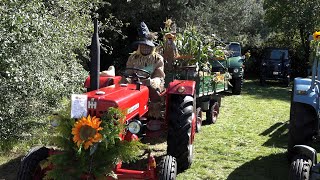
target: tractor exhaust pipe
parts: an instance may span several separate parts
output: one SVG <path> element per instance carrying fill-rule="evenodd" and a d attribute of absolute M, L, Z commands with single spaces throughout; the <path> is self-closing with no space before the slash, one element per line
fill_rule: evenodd
<path fill-rule="evenodd" d="M 94 21 L 94 32 L 92 38 L 91 47 L 90 52 L 91 50 L 91 57 L 90 74 L 90 91 L 96 90 L 99 89 L 100 71 L 100 47 L 98 31 L 98 21 L 96 18 Z"/>

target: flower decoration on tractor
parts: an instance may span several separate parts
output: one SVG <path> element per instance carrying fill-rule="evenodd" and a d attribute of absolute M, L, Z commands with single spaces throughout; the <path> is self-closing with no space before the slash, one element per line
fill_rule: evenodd
<path fill-rule="evenodd" d="M 98 132 L 104 128 L 100 127 L 101 122 L 100 118 L 95 117 L 95 116 L 91 118 L 89 114 L 88 117 L 83 117 L 78 121 L 76 121 L 73 128 L 72 129 L 72 134 L 74 135 L 73 140 L 77 145 L 79 147 L 83 145 L 84 145 L 84 149 L 88 149 L 93 143 L 97 143 L 98 142 L 102 139 L 102 135 Z"/>

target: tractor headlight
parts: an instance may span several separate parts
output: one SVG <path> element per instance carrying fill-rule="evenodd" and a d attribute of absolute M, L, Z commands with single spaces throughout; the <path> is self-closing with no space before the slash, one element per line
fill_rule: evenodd
<path fill-rule="evenodd" d="M 138 134 L 140 131 L 142 126 L 140 121 L 135 120 L 131 121 L 128 125 L 128 127 L 127 127 L 129 131 L 133 134 Z"/>
<path fill-rule="evenodd" d="M 238 73 L 239 71 L 240 70 L 236 68 L 232 71 L 235 73 Z"/>

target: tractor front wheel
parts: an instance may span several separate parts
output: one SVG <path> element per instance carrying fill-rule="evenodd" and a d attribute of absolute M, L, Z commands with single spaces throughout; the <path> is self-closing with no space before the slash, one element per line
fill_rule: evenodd
<path fill-rule="evenodd" d="M 165 155 L 167 156 L 162 157 L 161 161 L 158 167 L 159 168 L 158 175 L 159 180 L 174 180 L 176 179 L 177 171 L 177 163 L 175 158 L 169 155 Z"/>
<path fill-rule="evenodd" d="M 310 179 L 310 175 L 312 164 L 312 163 L 311 159 L 310 159 L 305 156 L 301 155 L 297 155 L 293 160 L 290 167 L 289 175 L 289 179 L 292 180 L 308 180 Z"/>
<path fill-rule="evenodd" d="M 171 155 L 177 159 L 177 162 L 179 171 L 183 171 L 190 167 L 192 162 L 193 156 L 193 145 L 191 144 L 192 140 L 191 141 L 192 135 L 192 115 L 194 112 L 193 102 L 194 104 L 194 98 L 191 96 L 171 95 L 171 101 L 168 108 L 168 120 L 169 128 L 168 126 L 167 147 L 167 154 Z"/>
<path fill-rule="evenodd" d="M 39 164 L 49 156 L 49 149 L 45 147 L 35 147 L 24 157 L 21 163 L 19 168 L 17 180 L 38 180 L 43 179 L 45 175 L 45 171 L 42 170 Z"/>
<path fill-rule="evenodd" d="M 243 82 L 243 77 L 239 77 L 241 78 L 236 78 L 231 81 L 233 81 L 232 86 L 233 86 L 232 89 L 232 94 L 236 95 L 240 95 L 241 93 Z"/>
<path fill-rule="evenodd" d="M 293 147 L 296 145 L 311 145 L 313 135 L 315 135 L 315 129 L 313 128 L 317 127 L 317 117 L 315 111 L 312 107 L 305 104 L 296 102 L 292 102 L 291 104 L 290 111 L 289 134 L 288 143 L 288 157 L 290 162 L 292 160 L 291 159 L 294 155 Z"/>

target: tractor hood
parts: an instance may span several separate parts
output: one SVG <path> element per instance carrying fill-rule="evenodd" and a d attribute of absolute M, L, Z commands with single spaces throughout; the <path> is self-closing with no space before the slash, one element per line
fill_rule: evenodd
<path fill-rule="evenodd" d="M 100 117 L 106 112 L 107 112 L 109 107 L 115 107 L 120 109 L 124 111 L 126 119 L 130 119 L 138 115 L 140 117 L 146 113 L 148 109 L 147 105 L 149 98 L 149 91 L 147 87 L 143 86 L 140 87 L 140 90 L 136 90 L 136 85 L 132 84 L 123 84 L 121 85 L 117 84 L 102 88 L 92 91 L 86 93 L 85 95 L 87 98 L 87 114 L 94 116 Z"/>

